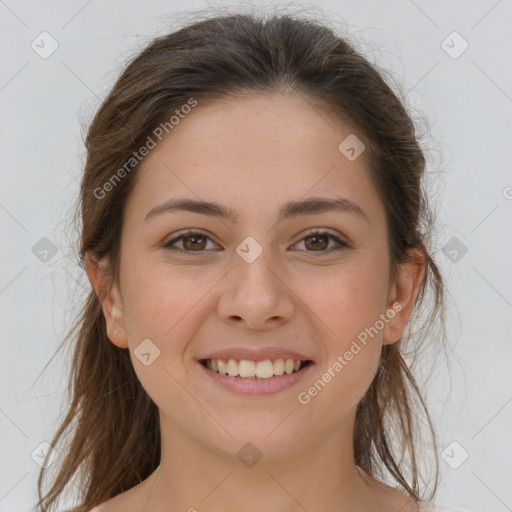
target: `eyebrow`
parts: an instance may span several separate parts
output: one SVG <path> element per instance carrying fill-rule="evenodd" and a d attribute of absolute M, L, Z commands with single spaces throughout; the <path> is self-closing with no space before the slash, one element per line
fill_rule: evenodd
<path fill-rule="evenodd" d="M 346 198 L 329 198 L 313 197 L 307 199 L 285 203 L 278 213 L 278 222 L 282 220 L 304 215 L 319 214 L 329 212 L 338 212 L 351 214 L 363 219 L 369 223 L 368 217 L 362 208 L 354 202 Z M 151 209 L 144 218 L 145 222 L 154 217 L 161 214 L 179 211 L 188 211 L 229 220 L 234 223 L 238 223 L 238 216 L 236 211 L 223 205 L 213 202 L 184 198 L 173 198 Z"/>

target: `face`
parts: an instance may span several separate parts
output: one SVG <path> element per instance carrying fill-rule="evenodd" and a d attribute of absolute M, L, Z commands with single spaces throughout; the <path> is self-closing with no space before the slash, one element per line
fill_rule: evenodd
<path fill-rule="evenodd" d="M 196 106 L 147 156 L 138 172 L 136 185 L 125 206 L 120 263 L 120 279 L 103 303 L 109 337 L 117 346 L 129 349 L 138 379 L 159 408 L 163 425 L 212 451 L 234 454 L 249 440 L 270 458 L 310 447 L 337 429 L 349 436 L 357 404 L 370 385 L 377 368 L 383 343 L 396 343 L 404 330 L 420 275 L 409 270 L 391 283 L 384 207 L 370 179 L 364 152 L 351 161 L 338 149 L 341 142 L 354 132 L 348 125 L 330 120 L 301 97 L 275 95 L 244 98 Z M 253 371 L 262 360 L 270 359 L 270 372 L 282 373 L 280 359 L 310 361 L 305 367 L 294 373 L 259 380 L 216 374 L 202 365 L 206 359 L 244 360 L 238 369 Z M 164 208 L 165 203 L 179 199 L 216 203 L 234 215 L 219 216 L 204 208 L 202 212 Z M 289 204 L 313 199 L 338 201 L 338 208 L 290 208 Z M 269 370 L 268 362 L 258 366 L 260 375 Z M 93 270 L 87 269 L 93 283 L 98 283 Z M 237 365 L 232 363 L 227 370 L 236 374 Z"/>

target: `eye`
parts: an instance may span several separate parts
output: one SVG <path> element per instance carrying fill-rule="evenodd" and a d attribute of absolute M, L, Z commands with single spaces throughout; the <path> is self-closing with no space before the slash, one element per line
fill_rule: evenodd
<path fill-rule="evenodd" d="M 313 251 L 307 250 L 307 252 L 321 253 L 314 256 L 321 256 L 327 253 L 343 250 L 349 248 L 349 244 L 340 239 L 339 237 L 325 230 L 316 230 L 309 233 L 300 240 L 298 244 L 304 242 L 306 248 L 312 248 Z M 338 244 L 326 251 L 330 241 L 333 241 Z"/>
<path fill-rule="evenodd" d="M 205 250 L 205 241 L 210 239 L 205 233 L 198 231 L 191 230 L 187 230 L 186 232 L 175 238 L 163 244 L 163 247 L 173 252 L 201 252 Z M 178 241 L 182 242 L 184 248 L 176 247 L 174 246 Z"/>
<path fill-rule="evenodd" d="M 310 232 L 299 241 L 295 245 L 305 242 L 306 252 L 321 253 L 314 256 L 320 256 L 324 254 L 349 248 L 349 244 L 340 239 L 339 237 L 325 230 L 314 230 L 316 231 Z M 206 250 L 207 240 L 211 241 L 210 237 L 201 231 L 188 230 L 162 245 L 166 249 L 173 252 L 182 253 L 201 253 Z M 328 249 L 330 241 L 335 241 L 335 246 Z M 176 247 L 177 242 L 180 242 L 181 247 Z"/>

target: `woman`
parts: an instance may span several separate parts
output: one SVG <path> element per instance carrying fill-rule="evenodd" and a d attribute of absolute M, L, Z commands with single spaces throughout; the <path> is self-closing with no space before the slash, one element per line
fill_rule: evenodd
<path fill-rule="evenodd" d="M 434 455 L 434 484 L 428 497 L 419 483 L 418 418 L 424 413 L 435 445 L 435 436 L 416 382 L 401 354 L 407 331 L 431 287 L 434 300 L 424 326 L 427 337 L 443 302 L 443 280 L 428 250 L 428 208 L 421 181 L 426 163 L 409 114 L 378 71 L 344 39 L 316 22 L 287 16 L 234 15 L 211 18 L 156 39 L 128 65 L 93 119 L 86 141 L 88 156 L 81 188 L 81 260 L 91 283 L 91 293 L 71 336 L 76 340 L 72 379 L 72 402 L 52 444 L 72 428 L 72 437 L 51 488 L 42 495 L 43 471 L 39 478 L 40 508 L 51 511 L 76 473 L 82 497 L 73 512 L 220 510 L 409 512 L 432 509 L 437 483 L 437 451 Z"/>

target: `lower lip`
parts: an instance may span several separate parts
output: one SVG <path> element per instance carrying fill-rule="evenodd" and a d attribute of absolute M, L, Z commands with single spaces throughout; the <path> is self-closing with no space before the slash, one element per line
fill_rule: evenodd
<path fill-rule="evenodd" d="M 270 395 L 291 387 L 306 377 L 311 371 L 315 363 L 310 363 L 300 370 L 291 374 L 284 374 L 280 376 L 275 376 L 268 379 L 258 380 L 236 377 L 232 377 L 214 372 L 210 370 L 198 362 L 199 366 L 206 374 L 209 378 L 229 390 L 238 393 L 246 395 Z"/>

